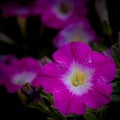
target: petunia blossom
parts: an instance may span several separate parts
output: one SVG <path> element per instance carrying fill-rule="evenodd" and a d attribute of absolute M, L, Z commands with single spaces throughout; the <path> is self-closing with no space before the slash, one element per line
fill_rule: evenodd
<path fill-rule="evenodd" d="M 80 115 L 85 114 L 87 106 L 93 109 L 97 109 L 109 103 L 110 103 L 111 99 L 112 88 L 111 81 L 115 79 L 116 73 L 116 66 L 113 59 L 104 55 L 101 53 L 92 50 L 90 46 L 88 44 L 81 42 L 72 42 L 67 44 L 66 44 L 57 50 L 53 55 L 53 57 L 54 61 L 50 63 L 44 65 L 43 70 L 43 71 L 39 73 L 38 78 L 45 91 L 48 93 L 52 93 L 54 100 L 54 106 L 64 115 L 76 114 Z"/>
<path fill-rule="evenodd" d="M 4 87 L 5 86 L 9 93 L 13 93 L 17 91 L 17 90 L 21 90 L 21 89 L 23 86 L 24 85 L 27 83 L 29 83 L 33 86 L 37 87 L 37 83 L 34 79 L 37 75 L 39 71 L 41 68 L 40 61 L 39 63 L 36 59 L 29 57 L 24 57 L 26 58 L 19 59 L 14 61 L 11 65 L 7 66 L 8 65 L 4 65 L 2 71 L 4 71 L 4 76 L 2 76 L 6 78 L 3 83 Z"/>
<path fill-rule="evenodd" d="M 70 41 L 75 41 L 82 42 L 80 41 L 88 43 L 91 42 L 95 43 L 98 42 L 98 37 L 95 32 L 94 30 L 90 24 L 85 18 L 84 20 L 82 20 L 76 23 L 72 23 L 63 28 L 56 36 L 53 40 L 53 45 L 57 48 L 61 47 L 62 46 L 67 43 L 72 42 Z"/>
<path fill-rule="evenodd" d="M 46 26 L 51 27 L 57 29 L 58 29 L 62 28 L 68 24 L 72 23 L 70 22 L 75 22 L 80 20 L 81 18 L 85 18 L 87 14 L 87 6 L 88 0 L 43 0 L 45 1 L 41 2 L 41 6 L 43 6 L 39 9 L 41 9 L 41 17 L 42 21 Z"/>

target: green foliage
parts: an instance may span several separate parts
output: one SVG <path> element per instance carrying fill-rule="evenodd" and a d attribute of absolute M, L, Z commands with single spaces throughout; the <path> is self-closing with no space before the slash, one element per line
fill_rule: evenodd
<path fill-rule="evenodd" d="M 89 112 L 84 115 L 85 120 L 96 120 L 96 116 L 92 113 Z"/>

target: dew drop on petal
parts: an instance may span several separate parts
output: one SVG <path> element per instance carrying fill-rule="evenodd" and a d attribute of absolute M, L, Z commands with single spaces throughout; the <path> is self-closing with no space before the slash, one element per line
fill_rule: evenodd
<path fill-rule="evenodd" d="M 89 58 L 88 63 L 92 63 L 92 60 L 90 59 Z"/>
<path fill-rule="evenodd" d="M 90 53 L 88 56 L 88 63 L 92 63 L 92 61 L 90 57 Z"/>

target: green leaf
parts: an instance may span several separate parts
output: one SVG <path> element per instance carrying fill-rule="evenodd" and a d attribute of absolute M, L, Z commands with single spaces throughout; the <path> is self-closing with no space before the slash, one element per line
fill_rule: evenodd
<path fill-rule="evenodd" d="M 35 104 L 37 103 L 34 104 L 34 103 L 30 105 L 27 106 L 34 109 L 37 109 L 41 111 L 43 113 L 47 115 L 46 117 L 48 117 L 53 118 L 53 119 L 54 120 L 54 119 L 55 118 L 53 113 L 50 111 L 49 107 L 44 104 L 40 102 L 40 103 Z"/>
<path fill-rule="evenodd" d="M 118 69 L 117 72 L 117 78 L 120 78 L 120 69 Z"/>
<path fill-rule="evenodd" d="M 112 46 L 113 52 L 112 57 L 113 55 L 113 59 L 114 59 L 118 69 L 119 67 L 120 69 L 120 54 L 119 50 L 116 46 Z"/>
<path fill-rule="evenodd" d="M 52 95 L 48 94 L 41 94 L 41 97 L 46 100 L 51 104 L 53 104 L 53 99 Z"/>
<path fill-rule="evenodd" d="M 70 118 L 76 118 L 80 116 L 81 115 L 72 114 L 65 117 Z"/>
<path fill-rule="evenodd" d="M 111 36 L 112 34 L 112 30 L 110 24 L 105 21 L 102 23 L 103 34 L 104 33 L 106 35 Z"/>
<path fill-rule="evenodd" d="M 112 55 L 115 62 L 117 66 L 117 68 L 120 68 L 120 62 L 116 56 L 115 55 L 114 53 L 113 55 Z"/>
<path fill-rule="evenodd" d="M 112 100 L 115 102 L 120 102 L 120 95 L 114 94 L 112 96 Z"/>
<path fill-rule="evenodd" d="M 118 81 L 120 80 L 116 81 L 112 83 L 113 89 L 113 95 L 120 94 L 120 81 Z"/>
<path fill-rule="evenodd" d="M 28 105 L 28 107 L 32 108 L 37 109 L 44 113 L 49 113 L 50 112 L 48 107 L 41 103 L 33 104 L 35 103 Z"/>
<path fill-rule="evenodd" d="M 92 113 L 88 112 L 84 115 L 85 120 L 96 120 L 96 116 Z"/>

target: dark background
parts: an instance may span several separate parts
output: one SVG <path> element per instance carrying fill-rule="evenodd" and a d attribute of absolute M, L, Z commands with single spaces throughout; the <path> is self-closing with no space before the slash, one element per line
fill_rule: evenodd
<path fill-rule="evenodd" d="M 51 57 L 52 53 L 56 50 L 55 49 L 51 42 L 52 39 L 56 34 L 59 30 L 57 30 L 50 28 L 45 27 L 43 31 L 40 32 L 41 24 L 40 16 L 32 16 L 28 17 L 26 27 L 26 38 L 23 37 L 18 23 L 17 24 L 16 18 L 15 16 L 8 18 L 3 18 L 0 10 L 0 30 L 13 40 L 15 43 L 15 45 L 11 45 L 4 42 L 0 41 L 0 54 L 3 55 L 10 53 L 14 54 L 16 57 L 20 58 L 26 56 L 30 56 L 38 59 L 45 55 Z M 28 118 L 34 119 L 45 120 L 45 115 L 41 113 L 37 110 L 29 109 L 24 107 L 21 102 L 17 95 L 18 94 L 9 94 L 6 90 L 4 86 L 0 86 L 0 119 L 3 120 L 8 119 L 6 118 L 19 120 L 30 119 Z M 116 41 L 117 37 L 117 33 L 120 29 L 120 5 L 117 0 L 107 0 L 107 4 L 110 22 L 113 32 L 112 36 Z M 94 8 L 94 0 L 91 0 L 88 5 L 89 10 L 88 13 L 88 18 L 90 21 L 93 27 L 98 35 L 103 35 L 101 32 L 99 16 L 98 18 L 97 14 Z M 111 102 L 106 114 L 105 115 L 105 119 L 103 120 L 120 120 L 120 114 L 119 116 L 120 107 L 120 103 L 117 103 Z M 27 4 L 28 1 L 22 0 L 21 4 Z M 6 0 L 2 0 L 1 3 L 5 1 Z M 105 42 L 108 43 L 108 42 L 109 41 Z"/>

